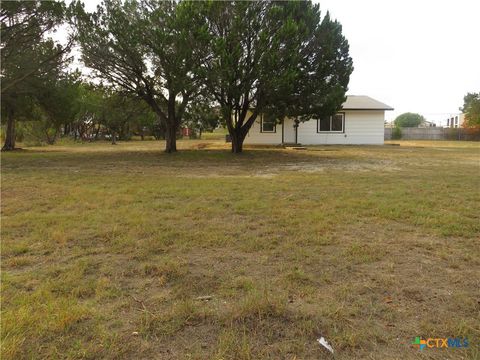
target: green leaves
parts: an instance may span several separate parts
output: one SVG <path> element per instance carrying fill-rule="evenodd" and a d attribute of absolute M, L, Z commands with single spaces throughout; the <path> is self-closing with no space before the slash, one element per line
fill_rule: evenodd
<path fill-rule="evenodd" d="M 59 70 L 64 60 L 64 54 L 69 50 L 69 46 L 65 48 L 48 39 L 46 35 L 62 22 L 65 9 L 63 3 L 34 1 L 3 2 L 0 15 L 1 29 L 1 68 L 2 78 L 1 91 L 3 100 L 10 100 L 18 94 L 24 96 L 35 92 L 35 86 L 38 79 L 47 76 L 51 73 Z"/>
<path fill-rule="evenodd" d="M 460 109 L 465 115 L 465 125 L 468 127 L 480 127 L 480 93 L 468 93 L 464 98 L 464 105 Z"/>
<path fill-rule="evenodd" d="M 416 127 L 420 125 L 426 119 L 421 115 L 416 113 L 412 113 L 408 112 L 400 115 L 394 120 L 394 123 L 396 127 Z"/>
<path fill-rule="evenodd" d="M 175 134 L 189 103 L 201 95 L 210 106 L 211 98 L 221 106 L 221 110 L 230 132 L 235 132 L 239 141 L 243 139 L 259 113 L 265 113 L 281 120 L 285 115 L 303 119 L 335 112 L 343 101 L 350 74 L 353 68 L 348 52 L 348 43 L 342 34 L 340 23 L 331 20 L 328 14 L 322 19 L 319 6 L 308 1 L 235 1 L 213 2 L 143 0 L 104 0 L 94 13 L 87 13 L 79 0 L 69 5 L 67 13 L 76 30 L 76 38 L 80 45 L 83 61 L 106 86 L 144 100 L 167 126 L 167 140 Z M 48 31 L 63 17 L 65 5 L 47 2 L 16 2 L 5 6 L 6 14 L 22 11 L 31 24 L 22 31 L 31 31 L 41 37 L 43 31 Z M 52 44 L 42 43 L 42 50 L 47 58 L 62 50 Z M 8 43 L 13 36 L 6 30 L 2 27 L 2 35 Z M 13 50 L 2 52 L 2 56 L 13 56 Z M 14 67 L 1 72 L 15 72 Z M 251 108 L 254 112 L 246 118 Z M 30 58 L 21 56 L 19 61 Z M 236 120 L 232 122 L 232 113 Z"/>
<path fill-rule="evenodd" d="M 133 1 L 105 0 L 95 13 L 87 14 L 79 3 L 72 7 L 73 20 L 77 28 L 84 61 L 87 66 L 95 70 L 97 77 L 105 81 L 108 85 L 122 90 L 144 100 L 160 118 L 167 128 L 167 152 L 175 151 L 175 132 L 179 125 L 188 102 L 200 94 L 202 89 L 200 78 L 201 71 L 199 59 L 206 55 L 201 46 L 206 42 L 205 30 L 192 2 L 185 2 L 150 0 Z M 178 100 L 181 106 L 174 106 Z"/>
<path fill-rule="evenodd" d="M 322 19 L 320 15 L 319 6 L 307 1 L 287 1 L 283 2 L 269 1 L 253 2 L 226 1 L 209 3 L 199 7 L 204 16 L 210 38 L 208 56 L 204 58 L 205 77 L 204 82 L 209 92 L 220 105 L 232 138 L 238 137 L 241 143 L 259 113 L 265 113 L 280 120 L 287 116 L 297 117 L 303 120 L 316 116 L 330 115 L 337 111 L 344 101 L 350 75 L 353 70 L 352 60 L 349 56 L 348 43 L 342 34 L 340 23 L 331 20 L 328 14 Z M 254 109 L 252 116 L 247 117 L 248 109 Z"/>
<path fill-rule="evenodd" d="M 13 150 L 15 146 L 15 120 L 27 117 L 36 117 L 37 99 L 45 89 L 45 84 L 59 75 L 68 59 L 65 55 L 69 52 L 72 44 L 71 40 L 66 46 L 61 46 L 48 37 L 64 19 L 65 6 L 63 2 L 43 1 L 3 1 L 1 7 L 0 15 L 1 29 L 1 47 L 0 58 L 2 79 L 1 83 L 2 111 L 2 120 L 6 118 L 7 128 L 3 150 Z"/>
<path fill-rule="evenodd" d="M 40 106 L 48 119 L 49 124 L 57 130 L 61 125 L 73 122 L 80 109 L 79 99 L 81 92 L 81 82 L 79 78 L 79 74 L 74 73 L 72 74 L 63 74 L 51 80 L 44 88 L 37 98 Z"/>

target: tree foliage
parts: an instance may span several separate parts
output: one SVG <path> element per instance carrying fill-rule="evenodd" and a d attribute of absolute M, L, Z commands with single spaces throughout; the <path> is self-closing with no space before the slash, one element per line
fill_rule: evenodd
<path fill-rule="evenodd" d="M 63 73 L 59 74 L 54 78 L 49 78 L 43 86 L 43 91 L 39 93 L 37 97 L 38 103 L 42 110 L 44 131 L 48 145 L 54 143 L 62 127 L 66 127 L 74 121 L 81 108 L 79 100 L 81 92 L 82 83 L 80 79 L 80 74 L 76 72 L 74 73 Z"/>
<path fill-rule="evenodd" d="M 181 124 L 199 132 L 214 129 L 222 118 L 232 138 L 232 151 L 241 152 L 245 136 L 260 113 L 281 122 L 287 116 L 302 121 L 335 113 L 344 101 L 350 75 L 353 69 L 347 41 L 338 22 L 331 19 L 328 13 L 322 16 L 318 5 L 308 1 L 235 1 L 213 2 L 143 0 L 104 0 L 93 13 L 87 13 L 81 1 L 73 1 L 66 10 L 63 2 L 20 1 L 3 3 L 1 11 L 2 33 L 2 118 L 7 120 L 7 137 L 4 149 L 12 149 L 15 145 L 15 119 L 33 119 L 50 144 L 62 133 L 86 140 L 96 138 L 103 132 L 108 131 L 114 138 L 128 138 L 133 132 L 142 136 L 147 129 L 158 137 L 166 137 L 166 152 L 176 151 L 176 138 Z M 64 69 L 71 43 L 61 47 L 47 36 L 67 17 L 74 28 L 84 64 L 93 70 L 94 85 L 85 83 L 77 74 L 68 74 Z"/>
<path fill-rule="evenodd" d="M 396 127 L 418 127 L 421 123 L 425 121 L 425 118 L 421 115 L 420 114 L 407 112 L 400 115 L 394 120 L 394 123 Z"/>
<path fill-rule="evenodd" d="M 299 117 L 305 119 L 314 116 L 332 115 L 341 105 L 345 99 L 349 77 L 353 69 L 351 59 L 348 53 L 348 44 L 341 32 L 341 26 L 327 15 L 322 20 L 318 4 L 314 5 L 309 1 L 299 2 L 289 1 L 285 2 L 265 1 L 254 2 L 227 1 L 202 3 L 202 11 L 205 17 L 210 39 L 208 55 L 204 60 L 204 79 L 206 87 L 220 107 L 232 140 L 232 152 L 242 152 L 243 140 L 260 113 L 270 113 L 280 120 L 286 115 Z"/>
<path fill-rule="evenodd" d="M 204 101 L 200 101 L 190 104 L 187 108 L 184 118 L 184 125 L 193 131 L 193 134 L 190 136 L 201 138 L 202 133 L 207 131 L 211 132 L 219 126 L 221 121 L 221 117 L 219 112 L 217 108 L 212 108 L 209 104 L 209 102 L 204 99 L 200 99 Z"/>
<path fill-rule="evenodd" d="M 401 139 L 403 134 L 402 133 L 401 127 L 397 126 L 396 126 L 392 128 L 391 139 L 394 140 L 399 140 Z"/>
<path fill-rule="evenodd" d="M 63 3 L 46 1 L 13 1 L 11 2 L 2 2 L 0 14 L 1 30 L 1 73 L 2 119 L 6 119 L 6 139 L 2 150 L 13 150 L 15 146 L 15 121 L 25 115 L 25 111 L 33 107 L 25 107 L 26 102 L 32 104 L 37 96 L 45 90 L 44 85 L 50 79 L 57 77 L 66 59 L 65 55 L 69 52 L 71 42 L 65 46 L 61 46 L 46 36 L 63 20 L 65 7 Z"/>
<path fill-rule="evenodd" d="M 200 28 L 192 23 L 197 20 L 190 3 L 183 2 L 151 0 L 133 1 L 105 0 L 95 13 L 87 14 L 79 2 L 73 5 L 71 9 L 78 33 L 78 37 L 81 47 L 83 60 L 87 66 L 93 69 L 98 77 L 106 81 L 110 85 L 120 87 L 125 92 L 143 99 L 159 117 L 166 127 L 166 152 L 176 151 L 176 133 L 188 102 L 200 93 L 200 84 L 196 75 L 197 61 L 194 49 L 198 49 L 200 34 L 195 31 Z M 176 106 L 178 100 L 181 106 Z"/>
<path fill-rule="evenodd" d="M 98 110 L 98 122 L 108 131 L 112 144 L 116 144 L 116 139 L 128 140 L 133 132 L 131 128 L 136 122 L 141 122 L 146 119 L 144 118 L 151 119 L 151 109 L 144 104 L 140 99 L 113 89 L 105 89 Z"/>
<path fill-rule="evenodd" d="M 460 109 L 465 115 L 465 121 L 464 126 L 469 127 L 480 127 L 480 92 L 478 93 L 468 93 L 464 98 L 464 105 Z"/>

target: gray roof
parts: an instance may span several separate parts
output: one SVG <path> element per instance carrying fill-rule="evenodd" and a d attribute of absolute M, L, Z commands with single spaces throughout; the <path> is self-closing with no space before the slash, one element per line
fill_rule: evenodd
<path fill-rule="evenodd" d="M 342 108 L 344 110 L 393 110 L 393 108 L 387 105 L 368 96 L 360 95 L 347 95 L 347 100 L 343 103 Z"/>

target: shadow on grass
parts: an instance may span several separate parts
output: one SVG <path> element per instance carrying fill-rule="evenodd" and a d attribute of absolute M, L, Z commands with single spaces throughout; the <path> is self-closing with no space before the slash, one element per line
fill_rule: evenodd
<path fill-rule="evenodd" d="M 192 167 L 192 171 L 196 167 L 220 165 L 225 166 L 238 166 L 243 167 L 247 170 L 252 167 L 262 167 L 268 165 L 277 165 L 311 162 L 316 163 L 330 159 L 336 159 L 338 156 L 327 156 L 317 149 L 313 151 L 294 151 L 277 148 L 247 148 L 243 153 L 237 154 L 232 153 L 227 149 L 183 149 L 175 153 L 166 153 L 160 149 L 130 149 L 126 148 L 120 149 L 92 151 L 69 151 L 63 148 L 57 149 L 51 149 L 46 150 L 38 149 L 23 149 L 6 155 L 2 154 L 2 168 L 6 170 L 23 166 L 39 168 L 57 168 L 75 166 L 85 168 L 99 168 L 103 165 L 117 164 L 121 168 L 133 165 L 135 167 L 149 166 L 188 167 Z"/>

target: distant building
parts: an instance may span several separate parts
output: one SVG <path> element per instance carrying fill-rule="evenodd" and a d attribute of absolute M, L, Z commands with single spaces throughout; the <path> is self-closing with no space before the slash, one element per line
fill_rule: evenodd
<path fill-rule="evenodd" d="M 463 125 L 465 121 L 465 114 L 461 113 L 458 114 L 450 115 L 447 120 L 447 124 L 446 127 L 449 128 L 456 128 L 463 127 Z"/>
<path fill-rule="evenodd" d="M 418 128 L 423 128 L 434 127 L 438 126 L 433 122 L 425 120 L 423 120 L 418 126 Z"/>
<path fill-rule="evenodd" d="M 416 127 L 421 128 L 437 127 L 436 123 L 430 121 L 424 120 Z M 394 120 L 390 122 L 385 122 L 385 128 L 394 128 L 395 126 Z"/>

